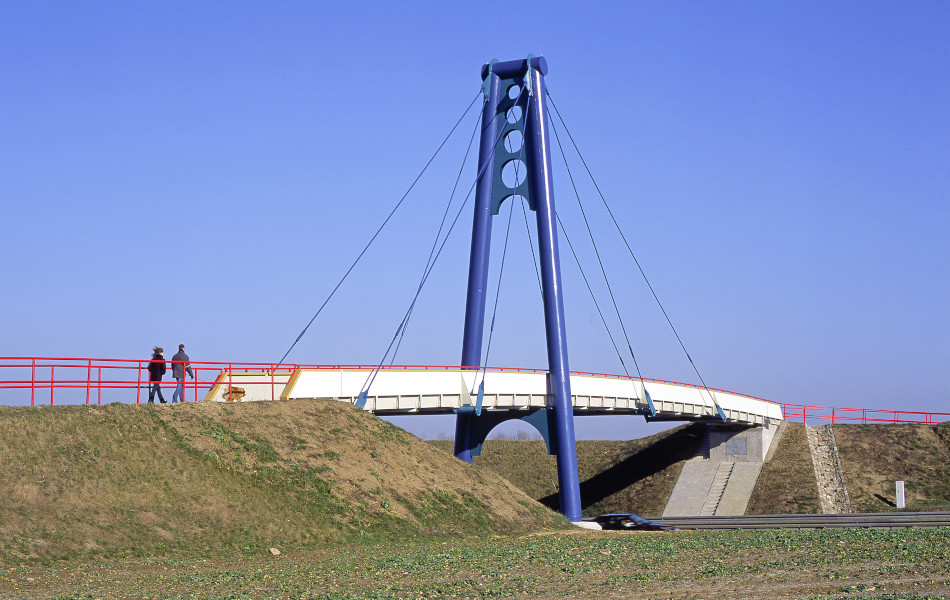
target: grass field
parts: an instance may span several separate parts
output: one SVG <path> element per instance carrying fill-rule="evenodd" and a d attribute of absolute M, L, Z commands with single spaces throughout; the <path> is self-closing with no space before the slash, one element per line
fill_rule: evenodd
<path fill-rule="evenodd" d="M 801 514 L 822 513 L 811 455 L 803 424 L 788 422 L 776 450 L 774 458 L 764 464 L 757 481 L 747 507 L 747 514 Z"/>
<path fill-rule="evenodd" d="M 885 529 L 673 532 L 669 533 L 551 532 L 522 536 L 494 536 L 486 538 L 435 537 L 380 545 L 332 545 L 319 550 L 273 556 L 266 553 L 223 557 L 186 555 L 162 559 L 59 563 L 53 567 L 19 567 L 0 572 L 0 598 L 60 599 L 153 598 L 365 600 L 402 599 L 566 598 L 589 599 L 719 598 L 924 600 L 950 597 L 950 528 L 938 529 Z"/>
<path fill-rule="evenodd" d="M 227 599 L 568 598 L 715 598 L 927 600 L 950 597 L 950 529 L 924 529 L 682 532 L 653 534 L 582 531 L 531 498 L 556 506 L 556 475 L 541 442 L 490 442 L 474 467 L 348 404 L 330 401 L 293 401 L 236 405 L 204 403 L 156 407 L 123 405 L 0 409 L 0 599 L 193 598 Z M 944 506 L 950 501 L 950 430 L 948 426 L 838 429 L 843 467 L 859 506 L 887 502 L 889 481 L 904 477 L 913 508 Z M 688 425 L 643 440 L 579 443 L 585 513 L 619 510 L 659 513 L 686 458 L 694 453 L 702 434 L 698 426 Z M 807 444 L 800 426 L 790 426 L 772 466 L 764 470 L 752 504 L 761 512 L 806 511 L 815 502 Z M 518 482 L 518 487 L 496 474 L 495 469 Z"/>

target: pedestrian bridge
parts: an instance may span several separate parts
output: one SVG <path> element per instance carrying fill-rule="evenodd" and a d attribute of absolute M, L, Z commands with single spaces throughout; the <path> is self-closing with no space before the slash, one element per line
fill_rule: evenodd
<path fill-rule="evenodd" d="M 243 401 L 282 399 L 330 399 L 359 404 L 366 410 L 381 415 L 435 414 L 492 411 L 531 411 L 549 407 L 552 399 L 548 386 L 548 373 L 541 370 L 466 370 L 457 368 L 409 367 L 376 371 L 372 368 L 330 368 L 320 367 L 286 371 L 221 373 L 204 400 L 225 401 L 230 400 L 229 391 L 240 387 Z M 741 424 L 761 424 L 783 420 L 783 411 L 779 404 L 732 392 L 672 382 L 592 373 L 572 373 L 570 382 L 574 415 L 643 415 L 647 420 L 684 421 L 706 420 Z M 474 392 L 484 380 L 484 392 L 481 398 Z M 364 403 L 360 396 L 372 378 Z"/>

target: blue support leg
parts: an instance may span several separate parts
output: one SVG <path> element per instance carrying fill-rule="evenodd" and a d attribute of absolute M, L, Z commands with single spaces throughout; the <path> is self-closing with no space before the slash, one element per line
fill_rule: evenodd
<path fill-rule="evenodd" d="M 544 77 L 548 68 L 543 58 L 531 57 L 525 60 L 486 64 L 482 74 L 486 89 L 486 100 L 483 109 L 479 159 L 479 168 L 463 340 L 462 366 L 475 368 L 480 365 L 485 311 L 492 209 L 492 183 L 497 178 L 493 150 L 498 131 L 500 88 L 503 80 L 514 89 L 522 86 L 530 97 L 519 94 L 518 98 L 527 108 L 524 140 L 528 170 L 528 187 L 517 186 L 504 193 L 512 196 L 529 191 L 529 203 L 537 213 L 538 236 L 549 368 L 548 387 L 550 398 L 547 409 L 526 415 L 487 413 L 478 416 L 471 412 L 457 415 L 455 455 L 468 462 L 480 452 L 481 444 L 494 426 L 510 418 L 525 418 L 541 431 L 551 452 L 556 454 L 562 513 L 573 522 L 581 520 L 581 509 L 565 323 L 556 228 Z M 498 199 L 499 203 L 506 198 L 503 193 Z M 507 103 L 517 102 L 508 96 Z"/>
<path fill-rule="evenodd" d="M 553 437 L 557 443 L 557 463 L 562 513 L 571 521 L 580 521 L 582 517 L 571 394 L 566 332 L 557 240 L 549 136 L 547 126 L 547 101 L 542 70 L 533 68 L 534 95 L 529 108 L 525 143 L 533 166 L 529 174 L 537 208 L 538 237 L 549 367 L 549 392 L 553 397 L 551 408 L 554 413 L 555 429 Z"/>
<path fill-rule="evenodd" d="M 497 110 L 500 92 L 500 81 L 497 75 L 487 72 L 487 92 L 483 109 L 479 156 L 479 177 L 476 188 L 475 207 L 463 339 L 462 366 L 476 368 L 480 366 L 489 266 L 492 219 L 491 210 L 492 180 L 494 155 L 493 150 L 497 133 Z M 471 446 L 472 428 L 475 417 L 468 415 L 457 415 L 454 455 L 467 462 L 471 462 Z"/>

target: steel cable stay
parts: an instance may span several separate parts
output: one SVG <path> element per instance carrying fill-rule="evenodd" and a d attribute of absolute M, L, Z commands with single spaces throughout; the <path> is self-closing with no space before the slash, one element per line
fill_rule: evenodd
<path fill-rule="evenodd" d="M 522 200 L 522 210 L 530 249 L 533 261 L 542 301 L 544 296 L 543 289 L 538 263 L 538 259 L 531 234 L 524 200 Z"/>
<path fill-rule="evenodd" d="M 484 395 L 484 389 L 485 379 L 487 372 L 487 365 L 491 347 L 495 325 L 506 256 L 513 212 L 513 197 L 509 205 L 509 212 L 504 245 L 500 264 L 492 315 L 486 347 L 485 357 L 482 364 L 481 380 L 478 387 L 476 405 L 475 411 L 476 415 L 480 415 L 482 402 Z"/>
<path fill-rule="evenodd" d="M 444 211 L 424 269 L 422 275 L 421 286 L 427 272 L 432 264 L 433 257 L 435 253 L 451 207 L 453 202 L 473 144 L 475 136 L 479 129 L 480 115 L 475 120 L 475 124 L 460 168 Z M 390 362 L 391 367 L 394 363 L 409 323 L 413 309 L 410 310 L 401 326 L 398 334 L 399 338 L 393 351 Z"/>
<path fill-rule="evenodd" d="M 590 295 L 596 309 L 601 319 L 611 343 L 617 355 L 625 374 L 629 377 L 630 375 L 624 362 L 623 357 L 615 341 L 601 309 L 577 254 L 567 232 L 559 215 L 556 214 L 558 224 L 572 254 Z"/>
<path fill-rule="evenodd" d="M 552 96 L 548 91 L 547 96 L 565 132 L 570 140 L 605 208 L 647 286 L 655 300 L 700 382 L 703 389 L 708 394 L 714 405 L 719 417 L 724 421 L 728 420 L 706 383 L 675 327 L 670 317 L 649 280 L 643 268 L 632 249 L 605 197 L 592 173 L 577 144 L 558 109 Z M 706 404 L 706 400 L 700 391 L 701 400 Z"/>
<path fill-rule="evenodd" d="M 585 225 L 613 306 L 630 354 L 641 382 L 643 378 L 628 334 L 614 294 L 594 236 L 575 181 L 565 154 L 555 123 L 551 120 L 551 126 L 569 178 Z"/>
<path fill-rule="evenodd" d="M 502 255 L 499 268 L 498 280 L 487 344 L 484 359 L 482 363 L 482 376 L 478 387 L 475 411 L 476 415 L 480 415 L 482 402 L 484 395 L 484 386 L 497 312 L 510 233 L 515 198 L 513 194 L 509 199 L 509 212 Z M 525 132 L 528 118 L 525 116 L 522 127 L 521 134 L 522 143 L 519 150 L 518 159 L 514 164 L 514 179 L 511 189 L 516 190 L 520 183 L 520 165 L 524 164 Z M 523 115 L 528 115 L 531 105 L 531 97 L 529 93 Z M 523 87 L 521 93 L 525 92 Z M 522 207 L 524 201 L 522 198 Z"/>
<path fill-rule="evenodd" d="M 504 131 L 503 127 L 496 137 L 490 154 L 481 166 L 468 191 L 440 245 L 438 250 L 435 254 L 428 269 L 424 274 L 410 305 L 382 359 L 367 377 L 356 402 L 357 406 L 364 406 L 368 396 L 368 392 L 397 339 L 399 332 L 403 327 L 412 311 L 426 282 L 431 274 L 433 269 L 473 192 L 478 182 L 486 173 L 488 167 L 493 161 L 496 146 Z M 524 93 L 523 88 L 519 96 Z"/>
<path fill-rule="evenodd" d="M 281 358 L 277 364 L 283 364 L 283 362 L 326 306 L 386 226 L 412 190 L 440 152 L 459 125 L 477 101 L 482 92 L 480 88 L 479 91 L 445 137 L 419 173 L 379 227 L 333 289 L 301 332 Z"/>

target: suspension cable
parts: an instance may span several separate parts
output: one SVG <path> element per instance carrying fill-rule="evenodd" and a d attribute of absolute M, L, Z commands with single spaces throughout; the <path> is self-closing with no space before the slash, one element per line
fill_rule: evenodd
<path fill-rule="evenodd" d="M 509 200 L 509 212 L 504 245 L 500 264 L 492 317 L 490 324 L 489 337 L 487 342 L 485 355 L 482 365 L 482 386 L 484 384 L 487 368 L 500 294 L 505 261 L 510 233 L 515 195 L 512 195 Z M 529 95 L 526 102 L 526 106 L 523 115 L 523 123 L 521 133 L 522 144 L 519 150 L 518 161 L 514 163 L 514 184 L 511 190 L 516 190 L 520 182 L 519 167 L 523 163 L 526 140 L 525 133 L 531 101 L 531 96 Z"/>
<path fill-rule="evenodd" d="M 551 125 L 554 135 L 577 200 L 586 228 L 606 285 L 613 306 L 629 351 L 637 371 L 638 375 L 642 381 L 642 375 L 625 326 L 602 259 L 585 210 L 581 201 L 578 189 L 569 165 L 567 159 L 566 154 L 561 144 L 558 132 L 552 118 Z"/>
<path fill-rule="evenodd" d="M 283 364 L 283 362 L 307 331 L 317 317 L 323 310 L 347 278 L 388 223 L 436 157 L 462 121 L 482 94 L 481 88 L 472 101 L 447 134 L 420 172 L 360 253 L 350 266 L 322 304 L 285 353 L 277 364 Z"/>
<path fill-rule="evenodd" d="M 421 277 L 424 278 L 432 263 L 433 256 L 436 250 L 443 230 L 461 178 L 471 150 L 475 136 L 479 129 L 480 115 L 476 120 L 468 146 L 462 160 L 462 163 L 441 219 L 441 221 Z M 392 354 L 390 361 L 390 367 L 394 363 L 407 329 L 409 320 L 412 314 L 412 310 L 410 310 L 399 330 L 399 339 Z M 420 279 L 420 286 L 422 282 Z"/>
<path fill-rule="evenodd" d="M 493 164 L 494 152 L 504 130 L 502 127 L 493 143 L 489 156 L 481 166 L 450 226 L 443 238 L 442 242 L 420 284 L 407 311 L 407 315 L 411 313 L 427 279 L 431 274 L 439 257 L 444 249 L 446 244 L 477 184 L 486 173 L 489 164 Z M 360 393 L 360 398 L 364 400 L 378 373 L 386 359 L 396 340 L 395 334 L 380 363 L 371 372 L 364 383 Z M 399 327 L 401 328 L 406 321 L 405 315 Z M 524 94 L 524 89 L 520 92 Z"/>
<path fill-rule="evenodd" d="M 559 215 L 556 213 L 558 224 L 564 237 L 567 242 L 579 270 L 590 294 L 591 298 L 605 328 L 605 330 L 617 355 L 625 374 L 629 377 L 629 373 L 623 359 L 623 357 L 615 341 L 597 300 L 584 270 L 575 251 L 572 243 Z M 639 376 L 639 369 L 637 366 L 638 372 Z"/>
<path fill-rule="evenodd" d="M 500 265 L 492 316 L 486 349 L 485 356 L 482 367 L 482 380 L 481 384 L 483 387 L 487 371 L 487 367 L 493 336 L 499 301 L 503 274 L 512 220 L 514 199 L 509 202 L 509 212 L 504 245 Z"/>
<path fill-rule="evenodd" d="M 544 294 L 543 289 L 543 285 L 541 280 L 538 262 L 538 258 L 536 254 L 531 233 L 525 206 L 525 201 L 522 199 L 522 210 L 528 239 L 537 279 L 542 300 L 543 301 Z"/>
<path fill-rule="evenodd" d="M 714 403 L 719 408 L 717 403 L 685 346 L 672 321 L 642 267 L 605 198 L 578 146 L 559 111 L 553 98 L 548 91 L 547 95 L 556 114 L 588 174 L 629 253 L 665 318 L 703 387 Z"/>

